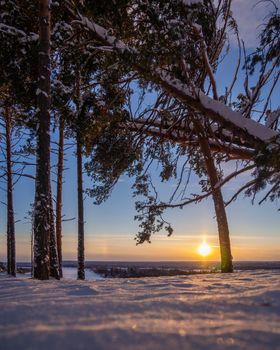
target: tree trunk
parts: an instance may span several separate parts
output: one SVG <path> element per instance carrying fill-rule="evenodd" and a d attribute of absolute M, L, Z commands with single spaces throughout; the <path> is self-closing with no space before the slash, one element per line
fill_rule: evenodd
<path fill-rule="evenodd" d="M 85 274 L 84 241 L 84 221 L 83 184 L 83 170 L 82 151 L 82 147 L 80 131 L 81 120 L 79 119 L 82 117 L 80 113 L 81 105 L 81 94 L 80 89 L 81 79 L 80 72 L 81 71 L 77 70 L 76 75 L 76 111 L 77 115 L 76 126 L 76 147 L 77 169 L 77 192 L 78 214 L 78 265 L 77 278 L 81 280 L 85 280 Z"/>
<path fill-rule="evenodd" d="M 219 181 L 216 167 L 212 156 L 207 137 L 200 136 L 200 144 L 202 152 L 204 156 L 205 164 L 211 187 L 215 210 L 217 223 L 218 227 L 220 248 L 221 260 L 221 272 L 226 273 L 233 272 L 233 268 L 229 232 L 227 217 L 221 189 L 216 187 Z M 203 132 L 200 132 L 200 135 L 203 135 Z"/>
<path fill-rule="evenodd" d="M 57 248 L 58 256 L 59 274 L 61 278 L 63 277 L 62 262 L 62 194 L 63 176 L 63 172 L 64 150 L 64 121 L 61 115 L 60 117 L 59 134 L 59 144 L 58 157 L 57 180 L 57 184 L 56 207 L 56 232 Z"/>
<path fill-rule="evenodd" d="M 78 279 L 85 280 L 85 274 L 84 267 L 85 269 L 84 256 L 84 214 L 83 199 L 83 195 L 82 160 L 82 149 L 79 135 L 77 135 L 77 185 L 78 207 Z"/>
<path fill-rule="evenodd" d="M 12 164 L 11 127 L 11 116 L 10 111 L 7 106 L 5 109 L 5 116 L 6 138 L 6 157 L 7 179 L 7 270 L 8 274 L 13 275 L 11 276 L 16 276 L 16 265 L 15 242 L 15 226 L 14 219 L 13 196 L 13 187 Z"/>
<path fill-rule="evenodd" d="M 50 223 L 49 224 L 50 180 L 50 115 L 49 111 L 50 105 L 50 0 L 40 0 L 39 17 L 39 51 L 38 74 L 38 78 L 37 101 L 39 110 L 38 115 L 37 150 L 37 161 L 36 178 L 35 201 L 34 230 L 34 278 L 42 280 L 49 279 L 50 266 L 49 255 Z"/>
<path fill-rule="evenodd" d="M 53 207 L 52 200 L 52 195 L 50 191 L 49 217 L 50 229 L 50 276 L 58 280 L 60 279 L 59 267 L 58 258 L 57 246 L 54 219 Z M 50 185 L 50 190 L 51 188 L 51 183 Z"/>
<path fill-rule="evenodd" d="M 31 277 L 34 278 L 34 265 L 35 267 L 34 260 L 34 215 L 35 213 L 34 208 L 34 204 L 33 206 L 31 215 Z M 35 201 L 34 202 L 35 204 Z"/>

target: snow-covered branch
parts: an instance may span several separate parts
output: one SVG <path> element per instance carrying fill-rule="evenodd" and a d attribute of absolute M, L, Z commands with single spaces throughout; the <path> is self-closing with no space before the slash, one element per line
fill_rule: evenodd
<path fill-rule="evenodd" d="M 178 129 L 174 130 L 169 130 L 151 121 L 143 121 L 137 122 L 130 122 L 122 123 L 118 126 L 121 128 L 127 129 L 134 132 L 138 132 L 148 136 L 156 137 L 181 145 L 186 146 L 190 146 L 199 145 L 199 141 L 197 136 L 193 133 L 187 133 L 182 130 Z M 212 152 L 217 152 L 224 153 L 229 159 L 235 158 L 245 160 L 251 160 L 254 154 L 254 151 L 245 147 L 236 146 L 229 142 L 225 142 L 221 143 L 214 139 L 209 138 L 209 145 Z"/>
<path fill-rule="evenodd" d="M 239 132 L 242 137 L 251 139 L 252 143 L 255 141 L 260 141 L 265 143 L 269 143 L 280 134 L 279 133 L 252 119 L 246 118 L 239 112 L 233 110 L 222 102 L 213 99 L 205 94 L 199 89 L 191 89 L 183 82 L 173 77 L 167 72 L 161 69 L 159 69 L 154 72 L 148 72 L 153 74 L 152 75 L 153 82 L 158 84 L 173 97 L 202 114 L 206 118 L 212 119 L 220 124 L 225 128 Z M 77 14 L 77 20 L 73 22 L 82 26 L 88 31 L 92 33 L 95 39 L 99 40 L 102 44 L 110 45 L 121 53 L 128 52 L 132 54 L 137 54 L 136 50 L 127 46 L 124 42 L 109 34 L 107 30 L 81 14 Z M 145 75 L 145 70 L 140 66 L 136 62 L 134 68 L 142 74 Z"/>

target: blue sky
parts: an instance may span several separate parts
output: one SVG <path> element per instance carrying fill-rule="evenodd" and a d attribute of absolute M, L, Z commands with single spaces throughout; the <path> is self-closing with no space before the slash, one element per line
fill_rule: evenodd
<path fill-rule="evenodd" d="M 89 198 L 85 199 L 86 237 L 86 256 L 88 260 L 194 260 L 199 259 L 195 250 L 205 235 L 208 241 L 213 247 L 213 260 L 218 259 L 219 255 L 217 230 L 212 201 L 210 199 L 200 204 L 187 206 L 182 210 L 176 209 L 167 211 L 166 216 L 173 224 L 175 231 L 172 237 L 167 238 L 165 233 L 159 233 L 154 236 L 151 244 L 145 244 L 141 246 L 135 246 L 134 236 L 138 228 L 133 219 L 135 213 L 134 204 L 130 188 L 133 180 L 123 176 L 116 186 L 110 199 L 105 203 L 99 206 L 93 206 Z M 266 203 L 261 206 L 251 204 L 250 199 L 242 197 L 227 208 L 228 217 L 235 260 L 278 260 L 280 251 L 279 224 L 279 214 L 276 203 Z M 22 180 L 15 192 L 15 207 L 17 218 L 22 220 L 17 223 L 17 248 L 19 260 L 28 260 L 30 249 L 30 224 L 23 219 L 28 209 L 28 204 L 33 198 L 33 183 L 29 180 Z M 68 162 L 69 169 L 65 174 L 64 197 L 64 207 L 63 211 L 67 218 L 76 217 L 76 186 L 75 163 L 73 159 Z M 77 233 L 77 224 L 75 220 L 64 223 L 63 227 L 64 237 L 64 259 L 75 259 L 76 255 Z M 5 238 L 3 221 L 1 221 L 0 260 L 5 260 Z M 223 189 L 225 196 L 232 194 L 238 183 L 233 183 Z M 172 183 L 168 183 L 163 186 L 159 184 L 163 190 L 163 195 L 172 190 Z M 195 177 L 190 184 L 190 190 L 197 191 Z M 1 210 L 1 218 L 5 217 L 4 208 L 2 205 Z"/>
<path fill-rule="evenodd" d="M 208 242 L 213 247 L 212 260 L 219 259 L 218 238 L 212 200 L 209 199 L 200 204 L 187 206 L 182 210 L 176 209 L 167 211 L 166 216 L 175 229 L 173 236 L 167 239 L 165 231 L 155 235 L 152 240 L 152 244 L 146 244 L 136 247 L 134 237 L 138 230 L 138 226 L 134 219 L 135 211 L 131 188 L 133 180 L 122 176 L 108 201 L 100 206 L 94 206 L 89 198 L 85 198 L 86 242 L 86 259 L 91 260 L 191 260 L 200 259 L 195 250 L 205 235 Z M 242 197 L 229 206 L 227 210 L 233 249 L 233 255 L 236 260 L 278 260 L 280 255 L 279 215 L 277 203 L 265 203 L 261 206 L 256 204 L 252 206 L 250 199 Z M 34 197 L 34 183 L 29 179 L 23 179 L 17 185 L 15 191 L 15 205 L 16 219 L 20 221 L 16 224 L 17 238 L 17 253 L 19 261 L 30 260 L 30 223 L 24 218 Z M 234 12 L 240 15 L 240 31 L 249 47 L 255 45 L 255 30 L 263 16 L 263 10 L 252 7 L 256 1 L 247 1 L 233 0 Z M 68 150 L 63 198 L 64 205 L 63 212 L 66 218 L 72 218 L 77 216 L 76 193 L 76 177 L 75 160 L 73 156 L 74 150 Z M 64 222 L 63 229 L 64 234 L 63 241 L 64 259 L 75 259 L 77 242 L 77 221 Z M 218 85 L 222 94 L 222 87 L 229 85 L 230 77 L 235 65 L 236 49 L 227 57 L 217 75 Z M 6 259 L 5 212 L 5 207 L 0 204 L 0 261 Z M 228 185 L 223 190 L 225 197 L 229 197 L 240 184 L 246 180 L 245 175 Z M 167 196 L 175 185 L 174 181 L 163 185 L 156 180 L 163 196 Z M 190 188 L 191 192 L 198 192 L 197 178 L 192 177 Z M 236 92 L 243 90 L 242 79 L 236 86 Z M 85 178 L 85 186 L 90 186 L 89 180 Z M 226 165 L 228 172 L 233 165 Z M 3 191 L 0 196 L 5 196 Z"/>

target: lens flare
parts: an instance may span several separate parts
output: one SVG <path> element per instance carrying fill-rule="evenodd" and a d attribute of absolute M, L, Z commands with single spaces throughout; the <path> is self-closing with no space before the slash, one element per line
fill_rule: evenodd
<path fill-rule="evenodd" d="M 211 252 L 212 249 L 211 248 L 206 241 L 203 241 L 200 245 L 197 250 L 198 254 L 199 254 L 204 257 L 208 256 Z"/>

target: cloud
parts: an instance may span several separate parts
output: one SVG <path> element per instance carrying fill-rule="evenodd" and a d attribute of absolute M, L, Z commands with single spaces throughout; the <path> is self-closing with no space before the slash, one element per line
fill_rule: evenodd
<path fill-rule="evenodd" d="M 263 28 L 263 24 L 267 21 L 267 17 L 273 10 L 273 5 L 269 2 L 264 2 L 257 0 L 232 0 L 232 9 L 233 15 L 236 20 L 238 24 L 240 36 L 244 41 L 247 48 L 252 48 L 257 46 L 259 41 L 258 36 Z"/>

